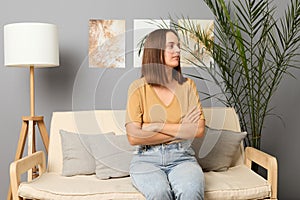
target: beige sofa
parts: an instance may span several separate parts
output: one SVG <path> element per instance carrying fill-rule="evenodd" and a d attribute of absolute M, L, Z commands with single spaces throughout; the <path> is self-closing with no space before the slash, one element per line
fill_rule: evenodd
<path fill-rule="evenodd" d="M 66 200 L 70 199 L 74 200 L 111 199 L 145 199 L 131 184 L 130 177 L 101 180 L 94 175 L 80 175 L 69 177 L 61 176 L 63 162 L 62 154 L 61 139 L 59 135 L 59 130 L 62 129 L 73 132 L 79 131 L 89 133 L 100 132 L 108 132 L 112 131 L 118 134 L 125 134 L 124 125 L 125 111 L 119 110 L 98 110 L 94 111 L 54 112 L 52 118 L 50 132 L 50 138 L 47 170 L 44 153 L 40 151 L 11 164 L 10 173 L 13 196 L 14 199 L 61 199 Z M 244 150 L 242 143 L 229 169 L 222 172 L 205 172 L 205 199 L 218 199 L 222 200 L 231 199 L 277 199 L 277 162 L 275 158 L 262 152 L 252 148 L 247 148 Z M 240 131 L 239 120 L 233 108 L 204 108 L 204 112 L 206 117 L 206 124 L 211 127 L 236 131 Z M 29 182 L 20 182 L 20 175 L 37 164 L 40 172 L 40 176 Z M 267 169 L 267 180 L 250 170 L 251 162 L 254 161 L 263 167 Z"/>

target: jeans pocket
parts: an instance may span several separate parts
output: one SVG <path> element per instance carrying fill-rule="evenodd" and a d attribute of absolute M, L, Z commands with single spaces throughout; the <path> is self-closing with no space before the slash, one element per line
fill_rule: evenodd
<path fill-rule="evenodd" d="M 195 151 L 190 147 L 186 148 L 182 148 L 184 149 L 182 150 L 184 153 L 184 154 L 192 156 L 195 156 Z"/>
<path fill-rule="evenodd" d="M 191 146 L 188 151 L 190 155 L 191 155 L 195 156 L 195 152 Z"/>

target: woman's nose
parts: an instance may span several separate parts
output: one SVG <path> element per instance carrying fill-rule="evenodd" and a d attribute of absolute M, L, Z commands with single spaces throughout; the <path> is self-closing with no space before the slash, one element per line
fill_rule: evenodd
<path fill-rule="evenodd" d="M 180 51 L 181 51 L 179 46 L 175 45 L 175 49 L 174 49 L 176 53 L 180 53 Z"/>

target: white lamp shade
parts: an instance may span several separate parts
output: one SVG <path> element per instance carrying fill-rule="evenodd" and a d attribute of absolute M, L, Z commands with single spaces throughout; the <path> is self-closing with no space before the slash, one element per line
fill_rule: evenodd
<path fill-rule="evenodd" d="M 41 23 L 16 23 L 12 24 L 8 24 L 4 26 L 4 64 L 7 66 L 15 66 L 26 67 L 30 66 L 39 67 L 54 67 L 59 65 L 59 52 L 58 37 L 57 26 L 53 24 Z"/>

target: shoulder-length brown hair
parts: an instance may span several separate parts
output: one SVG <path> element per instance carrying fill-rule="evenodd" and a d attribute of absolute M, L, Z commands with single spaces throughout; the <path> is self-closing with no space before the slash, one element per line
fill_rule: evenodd
<path fill-rule="evenodd" d="M 150 84 L 161 85 L 165 85 L 168 81 L 165 68 L 165 61 L 164 54 L 166 46 L 166 33 L 170 32 L 174 33 L 178 38 L 178 34 L 174 30 L 170 29 L 157 29 L 149 34 L 146 39 L 144 44 L 144 48 L 142 62 L 142 77 L 145 77 L 146 81 Z M 186 80 L 182 75 L 181 71 L 180 60 L 178 66 L 174 68 L 172 74 L 174 79 L 177 80 L 180 85 Z"/>

